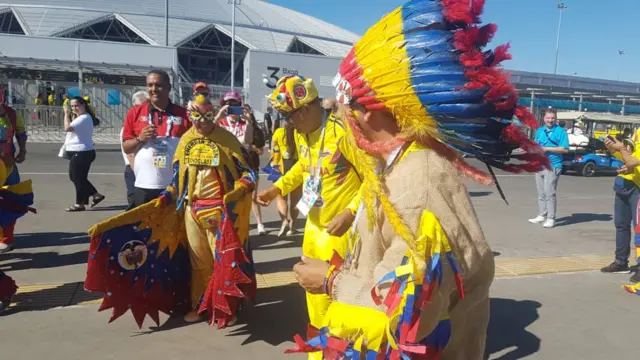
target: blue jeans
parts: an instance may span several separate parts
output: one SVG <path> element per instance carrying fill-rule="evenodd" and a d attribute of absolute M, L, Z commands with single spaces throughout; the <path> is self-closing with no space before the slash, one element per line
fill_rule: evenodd
<path fill-rule="evenodd" d="M 617 263 L 624 264 L 628 264 L 630 253 L 630 244 L 632 233 L 634 233 L 634 246 L 640 246 L 640 235 L 635 234 L 635 226 L 637 226 L 637 217 L 638 203 L 640 196 L 640 190 L 630 181 L 616 176 L 614 188 L 616 194 L 614 204 L 614 223 L 616 230 L 616 245 L 615 258 Z M 634 229 L 630 228 L 633 224 Z"/>

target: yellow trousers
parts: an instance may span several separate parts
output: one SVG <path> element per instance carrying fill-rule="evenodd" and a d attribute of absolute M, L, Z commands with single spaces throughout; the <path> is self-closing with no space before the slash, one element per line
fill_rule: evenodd
<path fill-rule="evenodd" d="M 213 273 L 214 263 L 216 235 L 214 231 L 203 229 L 196 220 L 193 215 L 190 206 L 187 206 L 185 213 L 185 224 L 189 247 L 189 253 L 191 268 L 191 303 L 195 310 L 200 305 L 200 300 L 206 289 Z"/>
<path fill-rule="evenodd" d="M 302 251 L 304 257 L 317 258 L 326 261 L 330 261 L 333 256 L 334 250 L 343 258 L 346 256 L 350 231 L 341 237 L 334 237 L 329 235 L 324 228 L 316 225 L 308 220 L 305 228 Z M 318 329 L 323 326 L 324 319 L 332 299 L 328 295 L 322 294 L 317 295 L 306 293 L 306 300 L 310 324 Z M 322 352 L 309 353 L 309 360 L 322 360 Z"/>

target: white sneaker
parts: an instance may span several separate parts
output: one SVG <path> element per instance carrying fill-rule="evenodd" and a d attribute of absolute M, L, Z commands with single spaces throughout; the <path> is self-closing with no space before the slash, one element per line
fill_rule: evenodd
<path fill-rule="evenodd" d="M 5 253 L 10 251 L 13 250 L 13 246 L 8 244 L 2 243 L 0 243 L 0 253 Z"/>
<path fill-rule="evenodd" d="M 545 222 L 546 218 L 543 216 L 539 215 L 536 217 L 528 220 L 528 221 L 533 224 L 539 224 Z"/>
<path fill-rule="evenodd" d="M 258 224 L 257 227 L 258 231 L 258 235 L 266 235 L 267 233 L 267 232 L 263 224 Z"/>
<path fill-rule="evenodd" d="M 277 236 L 280 237 L 282 237 L 285 233 L 287 229 L 288 225 L 286 221 L 285 220 L 282 224 Z"/>
<path fill-rule="evenodd" d="M 548 219 L 544 222 L 543 227 L 546 228 L 553 228 L 555 225 L 555 220 L 553 219 Z"/>

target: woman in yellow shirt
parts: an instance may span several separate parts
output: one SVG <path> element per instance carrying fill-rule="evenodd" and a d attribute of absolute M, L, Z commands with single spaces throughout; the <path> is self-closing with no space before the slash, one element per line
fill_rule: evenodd
<path fill-rule="evenodd" d="M 284 127 L 277 128 L 273 134 L 271 148 L 271 158 L 267 167 L 262 170 L 269 175 L 268 180 L 274 182 L 278 180 L 290 170 L 298 162 L 298 155 L 295 140 L 295 130 L 292 125 L 291 121 L 287 119 Z M 286 233 L 287 237 L 295 234 L 295 222 L 298 216 L 299 212 L 296 205 L 300 199 L 302 192 L 302 188 L 297 188 L 287 195 L 283 196 L 278 195 L 275 200 L 278 211 L 282 220 L 282 224 L 277 237 L 281 237 Z"/>

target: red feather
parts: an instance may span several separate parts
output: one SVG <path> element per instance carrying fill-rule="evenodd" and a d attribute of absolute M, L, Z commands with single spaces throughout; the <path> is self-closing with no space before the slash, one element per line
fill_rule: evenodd
<path fill-rule="evenodd" d="M 479 46 L 486 46 L 493 38 L 497 30 L 497 25 L 493 24 L 487 24 L 479 29 L 478 36 L 476 40 L 476 44 Z"/>
<path fill-rule="evenodd" d="M 492 64 L 489 65 L 492 66 L 496 66 L 502 62 L 503 61 L 507 60 L 511 60 L 512 58 L 511 54 L 508 51 L 510 47 L 510 44 L 502 44 L 504 45 L 499 45 L 494 51 L 494 58 Z"/>
<path fill-rule="evenodd" d="M 538 122 L 536 118 L 531 113 L 528 109 L 523 106 L 517 106 L 515 112 L 515 116 L 519 119 L 521 123 L 533 129 L 539 128 L 538 127 Z"/>
<path fill-rule="evenodd" d="M 466 67 L 478 67 L 482 66 L 485 62 L 485 58 L 483 53 L 477 50 L 473 50 L 468 52 L 464 53 L 460 56 L 460 62 Z"/>

